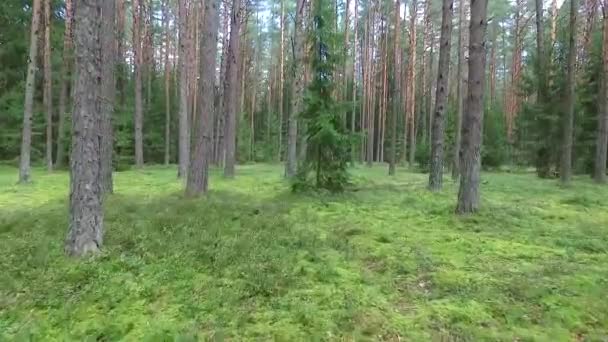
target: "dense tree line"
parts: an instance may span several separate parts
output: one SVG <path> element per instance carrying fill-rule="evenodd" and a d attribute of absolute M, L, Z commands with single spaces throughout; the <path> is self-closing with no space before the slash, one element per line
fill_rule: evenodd
<path fill-rule="evenodd" d="M 154 163 L 177 164 L 176 176 L 183 179 L 189 197 L 208 192 L 210 166 L 223 167 L 225 177 L 239 176 L 234 165 L 249 162 L 283 162 L 294 189 L 322 187 L 341 192 L 348 186 L 348 165 L 388 162 L 390 176 L 402 165 L 429 172 L 429 190 L 441 192 L 445 170 L 459 181 L 457 213 L 469 213 L 479 209 L 481 168 L 534 168 L 540 178 L 555 177 L 567 185 L 574 174 L 589 174 L 599 183 L 605 182 L 608 135 L 608 108 L 605 81 L 608 70 L 607 2 L 599 0 L 532 1 L 436 0 L 292 0 L 116 0 L 112 1 L 36 0 L 3 2 L 0 7 L 0 159 L 19 164 L 19 182 L 31 182 L 31 163 L 45 165 L 47 171 L 71 165 L 71 227 L 66 249 L 72 254 L 81 254 L 102 246 L 102 194 L 112 193 L 112 171 Z M 29 41 L 21 36 L 29 28 Z"/>

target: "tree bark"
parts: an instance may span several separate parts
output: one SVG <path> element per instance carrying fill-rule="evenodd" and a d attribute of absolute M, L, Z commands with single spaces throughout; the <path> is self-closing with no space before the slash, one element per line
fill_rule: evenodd
<path fill-rule="evenodd" d="M 119 98 L 119 102 L 122 108 L 124 108 L 126 100 L 126 93 L 125 89 L 126 79 L 126 66 L 124 49 L 126 13 L 125 6 L 125 0 L 116 0 L 117 17 L 116 20 L 116 45 L 117 65 L 116 86 L 118 90 Z"/>
<path fill-rule="evenodd" d="M 481 148 L 484 108 L 485 72 L 486 54 L 485 37 L 487 25 L 487 0 L 471 0 L 471 10 L 469 56 L 469 83 L 462 127 L 461 170 L 461 175 L 456 212 L 460 214 L 475 213 L 479 209 L 480 193 Z"/>
<path fill-rule="evenodd" d="M 297 168 L 297 134 L 298 130 L 297 123 L 297 117 L 301 110 L 302 100 L 304 89 L 304 70 L 303 66 L 304 42 L 304 34 L 303 25 L 305 0 L 298 0 L 296 4 L 294 35 L 294 52 L 291 76 L 293 80 L 292 92 L 290 100 L 290 104 L 288 126 L 288 139 L 287 143 L 288 147 L 286 166 L 286 176 L 289 178 L 295 176 Z"/>
<path fill-rule="evenodd" d="M 458 81 L 457 88 L 457 93 L 455 139 L 453 154 L 452 171 L 452 179 L 457 180 L 460 174 L 460 159 L 461 137 L 464 100 L 464 95 L 468 85 L 466 68 L 465 60 L 466 62 L 465 46 L 467 45 L 466 38 L 466 0 L 459 0 L 459 25 L 458 48 L 457 77 Z"/>
<path fill-rule="evenodd" d="M 538 81 L 537 96 L 537 101 L 540 106 L 544 106 L 547 99 L 547 79 L 545 61 L 544 33 L 543 26 L 543 0 L 535 0 L 536 22 L 537 59 L 536 64 Z M 550 148 L 547 141 L 541 141 L 538 147 L 536 164 L 537 174 L 539 177 L 544 178 L 548 176 L 550 171 L 550 163 L 551 157 L 549 152 Z M 548 125 L 551 123 L 545 122 L 543 123 Z M 546 120 L 541 118 L 541 120 L 546 121 Z"/>
<path fill-rule="evenodd" d="M 72 119 L 72 137 L 70 191 L 70 212 L 69 229 L 65 243 L 65 253 L 72 256 L 81 256 L 99 251 L 103 242 L 103 223 L 102 196 L 100 180 L 101 139 L 99 129 L 102 114 L 101 107 L 102 85 L 102 45 L 101 41 L 102 25 L 102 0 L 75 0 L 75 38 L 76 78 Z"/>
<path fill-rule="evenodd" d="M 352 104 L 351 127 L 351 134 L 356 134 L 357 103 L 356 98 L 357 100 L 357 79 L 356 74 L 358 69 L 357 66 L 357 48 L 359 43 L 358 40 L 358 0 L 353 0 L 355 1 L 354 8 L 354 32 L 353 55 L 352 84 Z M 351 145 L 351 162 L 354 166 L 356 158 L 356 144 L 354 141 Z"/>
<path fill-rule="evenodd" d="M 72 0 L 65 0 L 65 27 L 63 43 L 63 60 L 60 95 L 59 102 L 58 125 L 57 135 L 56 158 L 56 167 L 60 167 L 64 165 L 65 153 L 64 141 L 65 135 L 65 117 L 67 113 L 68 98 L 71 80 L 73 53 L 73 35 L 72 31 L 73 19 L 73 11 Z"/>
<path fill-rule="evenodd" d="M 434 115 L 432 122 L 432 132 L 431 137 L 432 141 L 429 180 L 429 189 L 432 191 L 440 191 L 442 187 L 443 175 L 444 145 L 445 115 L 448 99 L 450 59 L 452 27 L 453 0 L 444 0 L 442 10 L 442 20 L 439 59 L 437 80 L 436 101 Z"/>
<path fill-rule="evenodd" d="M 224 176 L 230 178 L 234 178 L 235 170 L 236 128 L 236 98 L 238 83 L 238 74 L 237 76 L 238 66 L 237 61 L 239 60 L 240 48 L 241 7 L 241 0 L 233 0 L 232 4 L 231 19 L 230 40 L 228 48 L 228 58 L 224 86 L 224 92 L 223 96 L 225 116 L 226 119 L 224 136 L 225 142 L 225 159 Z"/>
<path fill-rule="evenodd" d="M 179 94 L 178 141 L 178 178 L 186 177 L 189 169 L 190 147 L 190 130 L 188 104 L 188 82 L 187 53 L 189 44 L 189 40 L 187 30 L 187 21 L 188 15 L 187 4 L 187 0 L 179 0 L 179 23 L 178 21 L 179 29 Z"/>
<path fill-rule="evenodd" d="M 598 117 L 598 128 L 594 172 L 594 180 L 599 183 L 605 183 L 607 178 L 606 173 L 608 146 L 608 88 L 606 85 L 608 78 L 608 3 L 605 3 L 603 7 L 603 35 L 602 58 L 603 74 L 602 72 L 604 86 L 601 88 L 604 95 L 599 97 L 599 101 L 603 101 L 603 105 L 599 106 L 602 109 Z"/>
<path fill-rule="evenodd" d="M 406 114 L 404 135 L 403 152 L 402 158 L 404 162 L 407 160 L 407 149 L 414 149 L 413 145 L 415 130 L 414 126 L 416 105 L 415 107 L 416 81 L 416 48 L 417 36 L 416 31 L 417 9 L 417 0 L 413 0 L 411 9 L 410 18 L 409 38 L 410 53 L 408 62 L 407 81 L 407 90 L 406 103 L 407 109 Z M 411 138 L 408 145 L 408 135 Z"/>
<path fill-rule="evenodd" d="M 398 116 L 401 110 L 400 105 L 401 101 L 400 96 L 401 82 L 401 35 L 400 24 L 401 20 L 400 13 L 400 0 L 395 0 L 393 12 L 394 18 L 394 32 L 393 51 L 394 55 L 393 66 L 394 70 L 393 74 L 392 105 L 391 128 L 391 147 L 389 163 L 389 175 L 395 175 L 397 158 L 397 134 Z"/>
<path fill-rule="evenodd" d="M 133 0 L 133 49 L 134 59 L 135 81 L 135 102 L 134 125 L 135 155 L 135 164 L 137 168 L 142 168 L 144 163 L 143 154 L 143 113 L 142 90 L 142 66 L 143 62 L 142 49 L 142 38 L 140 33 L 142 12 L 140 0 Z"/>
<path fill-rule="evenodd" d="M 577 0 L 570 0 L 571 4 L 570 15 L 570 32 L 568 58 L 567 84 L 566 115 L 564 116 L 563 131 L 561 164 L 560 179 L 562 184 L 567 184 L 571 181 L 572 167 L 572 156 L 573 134 L 574 127 L 575 105 L 576 100 L 575 89 L 576 58 L 577 54 L 576 47 L 577 25 L 577 19 L 578 7 Z"/>
<path fill-rule="evenodd" d="M 47 171 L 51 172 L 53 169 L 52 149 L 53 145 L 52 135 L 53 131 L 53 115 L 52 86 L 51 43 L 51 0 L 44 0 L 44 56 L 43 60 L 44 78 L 43 103 L 45 108 L 46 137 L 46 155 L 45 159 Z"/>
<path fill-rule="evenodd" d="M 219 17 L 218 11 L 219 5 L 219 0 L 206 0 L 204 6 L 205 8 L 204 13 L 202 34 L 200 35 L 201 45 L 208 44 L 206 49 L 201 53 L 199 94 L 201 101 L 199 108 L 199 114 L 194 135 L 194 144 L 191 157 L 191 161 L 189 165 L 189 174 L 187 178 L 186 194 L 191 197 L 198 196 L 207 192 L 208 188 L 209 170 L 209 164 L 211 160 L 212 134 L 212 127 L 214 107 L 216 63 Z"/>
<path fill-rule="evenodd" d="M 116 92 L 115 69 L 116 54 L 115 45 L 115 18 L 116 14 L 114 1 L 104 1 L 102 5 L 101 41 L 102 47 L 102 79 L 101 83 L 102 91 L 101 114 L 101 122 L 100 126 L 101 134 L 101 165 L 100 172 L 102 193 L 113 193 L 112 167 L 113 141 L 113 134 L 112 119 L 114 112 L 115 96 Z"/>
<path fill-rule="evenodd" d="M 278 105 L 279 126 L 278 135 L 279 146 L 278 151 L 278 161 L 281 162 L 283 154 L 282 153 L 283 126 L 284 106 L 283 107 L 284 100 L 284 49 L 285 51 L 284 43 L 285 27 L 284 0 L 280 0 L 280 61 L 279 66 Z"/>
<path fill-rule="evenodd" d="M 35 87 L 36 65 L 38 50 L 38 46 L 40 19 L 40 0 L 34 0 L 33 2 L 29 52 L 28 65 L 26 80 L 24 110 L 22 132 L 22 138 L 20 158 L 19 183 L 27 183 L 31 181 L 31 166 L 30 162 L 32 130 L 32 120 L 33 104 Z"/>
<path fill-rule="evenodd" d="M 165 89 L 165 143 L 164 164 L 167 165 L 170 163 L 170 136 L 171 128 L 170 130 L 171 122 L 171 98 L 170 87 L 171 81 L 170 74 L 169 51 L 170 42 L 169 23 L 169 5 L 168 0 L 163 1 L 163 22 L 165 36 L 164 49 L 164 67 Z"/>

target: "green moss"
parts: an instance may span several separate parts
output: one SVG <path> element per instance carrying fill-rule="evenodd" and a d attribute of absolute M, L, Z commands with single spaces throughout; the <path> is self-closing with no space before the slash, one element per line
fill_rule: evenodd
<path fill-rule="evenodd" d="M 390 179 L 382 167 L 353 169 L 354 190 L 337 195 L 293 195 L 283 178 L 281 166 L 249 165 L 239 168 L 236 180 L 226 180 L 214 170 L 209 197 L 193 200 L 184 198 L 173 168 L 158 167 L 115 173 L 115 193 L 106 199 L 106 235 L 103 253 L 93 259 L 73 260 L 63 256 L 62 246 L 67 226 L 67 173 L 35 170 L 32 185 L 16 185 L 16 169 L 0 166 L 0 340 L 120 340 L 145 341 L 244 340 L 495 340 L 566 341 L 575 339 L 600 340 L 608 338 L 608 307 L 605 303 L 608 285 L 608 190 L 580 177 L 570 189 L 526 174 L 484 174 L 482 211 L 477 215 L 461 218 L 453 214 L 456 185 L 448 180 L 444 191 L 436 195 L 425 190 L 426 175 L 398 170 L 398 176 Z"/>

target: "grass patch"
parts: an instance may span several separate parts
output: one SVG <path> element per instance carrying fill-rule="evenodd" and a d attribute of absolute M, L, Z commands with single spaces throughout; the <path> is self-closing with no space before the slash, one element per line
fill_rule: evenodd
<path fill-rule="evenodd" d="M 353 169 L 355 190 L 339 195 L 292 195 L 279 165 L 247 165 L 239 168 L 236 180 L 225 180 L 214 170 L 209 197 L 197 200 L 185 199 L 174 168 L 157 167 L 115 173 L 115 194 L 106 199 L 106 233 L 103 254 L 88 260 L 70 260 L 63 255 L 62 246 L 67 227 L 67 173 L 35 170 L 32 185 L 15 185 L 17 169 L 0 165 L 0 340 L 224 340 L 411 340 L 592 341 L 608 339 L 608 202 L 608 188 L 598 187 L 584 178 L 576 179 L 572 187 L 560 189 L 554 181 L 539 180 L 528 174 L 484 173 L 483 209 L 478 215 L 461 218 L 454 215 L 456 185 L 447 179 L 445 190 L 437 195 L 426 191 L 426 175 L 398 170 L 398 176 L 389 179 L 383 167 Z"/>

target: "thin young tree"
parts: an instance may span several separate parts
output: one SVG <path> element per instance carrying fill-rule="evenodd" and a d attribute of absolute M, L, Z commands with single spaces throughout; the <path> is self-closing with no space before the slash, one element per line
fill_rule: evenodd
<path fill-rule="evenodd" d="M 232 7 L 231 16 L 230 39 L 228 49 L 228 58 L 226 68 L 226 73 L 224 83 L 224 91 L 223 96 L 225 116 L 226 119 L 224 135 L 225 141 L 225 159 L 224 176 L 230 178 L 234 177 L 235 171 L 236 153 L 236 117 L 238 77 L 237 73 L 240 50 L 241 6 L 241 0 L 232 0 Z"/>
<path fill-rule="evenodd" d="M 468 75 L 469 82 L 462 127 L 462 146 L 460 151 L 461 161 L 461 174 L 456 213 L 461 214 L 474 213 L 479 209 L 480 195 L 481 147 L 484 109 L 485 75 L 486 50 L 485 39 L 487 24 L 487 0 L 471 0 L 470 6 L 471 10 Z"/>
<path fill-rule="evenodd" d="M 547 78 L 547 67 L 545 61 L 544 31 L 543 18 L 543 0 L 535 0 L 536 24 L 536 46 L 537 50 L 536 59 L 536 71 L 538 79 L 537 90 L 537 103 L 544 110 L 544 105 L 546 104 L 548 95 Z M 536 166 L 537 175 L 542 178 L 548 177 L 550 172 L 550 165 L 551 159 L 549 142 L 545 139 L 538 144 Z M 544 121 L 540 126 L 551 125 L 545 118 L 541 117 L 539 120 Z"/>
<path fill-rule="evenodd" d="M 292 72 L 291 75 L 294 83 L 291 89 L 292 92 L 289 105 L 288 135 L 287 148 L 286 175 L 290 178 L 296 175 L 297 167 L 297 116 L 301 110 L 302 104 L 302 98 L 304 90 L 304 76 L 303 59 L 305 39 L 303 27 L 305 0 L 298 0 L 296 4 L 294 35 L 293 61 L 291 67 Z"/>
<path fill-rule="evenodd" d="M 74 106 L 72 114 L 72 140 L 70 178 L 70 211 L 69 228 L 65 244 L 65 253 L 72 256 L 81 256 L 99 251 L 103 243 L 104 228 L 103 224 L 102 195 L 100 179 L 101 142 L 99 138 L 99 127 L 101 115 L 102 79 L 102 20 L 101 16 L 103 0 L 75 0 L 75 50 L 76 78 L 74 96 Z"/>
<path fill-rule="evenodd" d="M 409 41 L 409 55 L 407 73 L 407 82 L 406 87 L 407 91 L 406 100 L 406 106 L 407 106 L 405 122 L 404 137 L 402 153 L 402 159 L 404 163 L 407 159 L 407 148 L 412 149 L 414 148 L 411 137 L 415 132 L 414 123 L 415 125 L 415 113 L 416 107 L 415 103 L 416 85 L 416 48 L 417 36 L 416 32 L 417 10 L 417 0 L 412 0 L 410 14 Z M 408 136 L 410 136 L 410 140 L 408 145 Z"/>
<path fill-rule="evenodd" d="M 36 72 L 36 64 L 38 52 L 39 29 L 40 23 L 40 0 L 33 0 L 32 16 L 29 51 L 28 65 L 26 81 L 24 108 L 21 149 L 20 154 L 19 183 L 27 183 L 31 181 L 31 150 L 32 128 L 32 118 Z"/>
<path fill-rule="evenodd" d="M 451 43 L 452 26 L 453 0 L 443 0 L 439 59 L 438 66 L 436 97 L 434 116 L 432 122 L 430 170 L 429 177 L 429 189 L 432 191 L 438 191 L 442 189 L 443 175 L 444 145 L 445 115 L 448 99 Z"/>
<path fill-rule="evenodd" d="M 215 87 L 217 46 L 219 19 L 219 0 L 205 0 L 204 5 L 204 10 L 202 27 L 202 31 L 200 36 L 201 44 L 208 44 L 206 49 L 201 53 L 200 74 L 200 85 L 198 88 L 201 104 L 199 107 L 199 113 L 194 134 L 193 146 L 186 185 L 186 194 L 191 197 L 198 196 L 207 192 L 208 188 L 209 171 L 208 171 L 211 160 L 214 101 Z"/>
<path fill-rule="evenodd" d="M 135 164 L 137 168 L 142 168 L 144 163 L 143 152 L 143 111 L 142 88 L 142 69 L 143 65 L 141 27 L 142 11 L 141 0 L 133 0 L 132 4 L 133 18 L 133 53 L 135 77 L 135 100 L 134 123 L 135 157 Z"/>
<path fill-rule="evenodd" d="M 65 125 L 65 119 L 67 112 L 69 90 L 71 81 L 73 53 L 73 34 L 72 30 L 73 20 L 73 4 L 72 0 L 65 0 L 65 27 L 63 41 L 63 60 L 58 114 L 58 125 L 56 143 L 56 159 L 55 163 L 57 167 L 63 166 L 64 162 L 65 146 L 64 148 Z"/>
<path fill-rule="evenodd" d="M 575 105 L 576 98 L 575 91 L 576 56 L 577 56 L 576 44 L 577 30 L 577 19 L 578 7 L 577 0 L 570 0 L 571 5 L 570 12 L 570 23 L 567 78 L 567 85 L 566 112 L 564 117 L 563 130 L 560 178 L 562 184 L 569 184 L 572 172 L 572 156 L 573 134 L 574 127 Z"/>
<path fill-rule="evenodd" d="M 608 146 L 608 88 L 606 85 L 608 78 L 608 0 L 604 0 L 602 8 L 603 14 L 603 28 L 602 32 L 603 36 L 602 57 L 602 65 L 603 69 L 602 76 L 604 85 L 600 87 L 603 94 L 603 96 L 599 96 L 599 101 L 603 101 L 603 105 L 600 105 L 601 111 L 598 116 L 598 128 L 596 146 L 594 173 L 593 179 L 599 183 L 605 183 L 607 178 L 606 173 Z"/>
<path fill-rule="evenodd" d="M 101 30 L 102 58 L 102 85 L 101 122 L 100 126 L 101 134 L 101 165 L 100 172 L 102 193 L 113 193 L 112 165 L 113 143 L 113 134 L 112 119 L 114 114 L 114 110 L 116 90 L 115 69 L 116 59 L 116 51 L 115 24 L 116 14 L 115 1 L 104 1 L 102 5 L 102 26 Z"/>
<path fill-rule="evenodd" d="M 44 0 L 44 47 L 43 60 L 44 78 L 43 101 L 45 112 L 45 116 L 46 132 L 45 136 L 46 140 L 45 155 L 45 160 L 47 171 L 51 172 L 53 169 L 52 149 L 53 145 L 53 112 L 52 89 L 51 40 L 51 18 L 51 0 Z"/>

